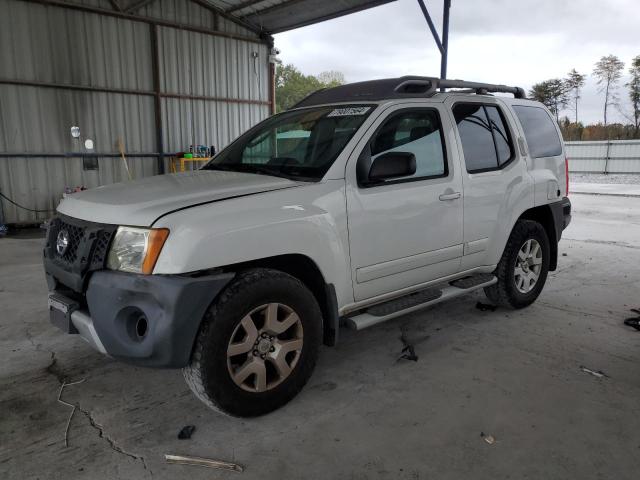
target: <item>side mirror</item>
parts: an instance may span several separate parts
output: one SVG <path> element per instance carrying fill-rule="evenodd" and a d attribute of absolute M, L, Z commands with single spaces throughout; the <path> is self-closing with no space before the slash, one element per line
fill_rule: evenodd
<path fill-rule="evenodd" d="M 373 162 L 369 171 L 368 178 L 369 182 L 374 183 L 389 179 L 408 176 L 415 174 L 416 170 L 416 159 L 414 154 L 409 152 L 388 152 L 376 158 Z"/>

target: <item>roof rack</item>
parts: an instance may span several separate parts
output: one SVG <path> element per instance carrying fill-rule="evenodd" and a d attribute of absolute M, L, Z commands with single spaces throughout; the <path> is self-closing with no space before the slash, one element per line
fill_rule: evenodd
<path fill-rule="evenodd" d="M 465 93 L 472 92 L 478 94 L 499 93 L 511 93 L 516 98 L 526 98 L 525 90 L 520 87 L 457 80 L 441 79 L 433 77 L 403 76 L 405 77 L 367 81 L 343 85 L 337 87 L 321 89 L 310 94 L 297 103 L 293 108 L 340 102 L 351 102 L 374 101 L 412 97 L 421 97 L 426 98 L 431 97 L 437 93 L 438 89 L 466 89 Z"/>
<path fill-rule="evenodd" d="M 522 87 L 502 85 L 498 84 L 490 84 L 478 82 L 472 82 L 460 80 L 436 79 L 438 83 L 438 88 L 458 88 L 474 90 L 476 94 L 497 93 L 509 93 L 513 94 L 515 98 L 523 99 L 526 98 L 526 93 Z"/>

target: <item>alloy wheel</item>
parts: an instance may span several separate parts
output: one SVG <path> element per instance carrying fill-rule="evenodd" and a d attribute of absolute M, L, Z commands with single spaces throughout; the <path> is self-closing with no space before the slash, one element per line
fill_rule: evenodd
<path fill-rule="evenodd" d="M 303 329 L 301 320 L 294 310 L 288 306 L 280 303 L 269 303 L 256 308 L 242 318 L 232 334 L 227 350 L 227 362 L 229 373 L 235 384 L 244 390 L 252 392 L 262 392 L 272 389 L 284 381 L 291 373 L 299 360 L 303 345 Z"/>
<path fill-rule="evenodd" d="M 528 239 L 519 250 L 514 269 L 514 275 L 515 285 L 518 291 L 525 294 L 530 292 L 535 286 L 539 278 L 542 267 L 542 248 L 538 241 L 534 239 Z"/>

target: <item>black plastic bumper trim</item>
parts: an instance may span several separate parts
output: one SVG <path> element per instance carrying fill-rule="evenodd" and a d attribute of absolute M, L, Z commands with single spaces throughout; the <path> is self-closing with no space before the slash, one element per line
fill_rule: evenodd
<path fill-rule="evenodd" d="M 556 231 L 556 237 L 557 241 L 560 241 L 563 230 L 567 228 L 571 221 L 571 203 L 568 197 L 564 197 L 562 200 L 549 204 L 549 206 L 553 215 L 554 223 Z"/>
<path fill-rule="evenodd" d="M 188 364 L 199 327 L 206 310 L 219 293 L 234 277 L 234 273 L 225 273 L 196 277 L 172 275 L 141 275 L 107 271 L 94 272 L 89 281 L 86 297 L 89 311 L 96 332 L 109 355 L 124 362 L 141 366 L 168 368 L 181 368 Z M 148 326 L 142 339 L 136 333 L 135 322 L 143 315 Z"/>

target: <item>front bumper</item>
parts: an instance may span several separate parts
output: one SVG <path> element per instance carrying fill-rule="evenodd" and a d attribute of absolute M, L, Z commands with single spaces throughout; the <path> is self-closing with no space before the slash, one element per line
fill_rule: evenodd
<path fill-rule="evenodd" d="M 52 322 L 68 333 L 77 333 L 98 351 L 131 364 L 153 367 L 180 368 L 188 364 L 195 339 L 202 319 L 212 301 L 233 277 L 234 273 L 225 273 L 195 277 L 172 275 L 141 275 L 101 270 L 92 274 L 84 297 L 72 299 L 64 296 L 65 291 L 53 291 L 50 295 L 50 309 Z M 60 311 L 56 311 L 56 300 L 73 306 L 64 314 L 68 316 L 66 326 L 60 323 Z"/>

